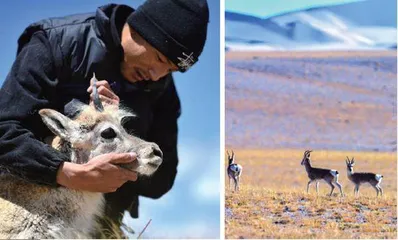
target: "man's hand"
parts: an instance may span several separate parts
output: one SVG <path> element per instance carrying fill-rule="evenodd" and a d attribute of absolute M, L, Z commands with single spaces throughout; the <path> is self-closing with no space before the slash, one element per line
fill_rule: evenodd
<path fill-rule="evenodd" d="M 114 164 L 130 163 L 136 160 L 136 153 L 124 153 L 120 154 L 114 153 L 108 153 L 92 158 L 87 164 L 76 164 L 68 162 L 64 162 L 62 166 L 59 169 L 57 175 L 57 183 L 68 188 L 93 192 L 100 192 L 105 193 L 110 192 L 114 192 L 126 182 L 129 181 L 137 181 L 137 173 L 128 170 Z"/>
<path fill-rule="evenodd" d="M 100 80 L 102 81 L 97 81 L 96 85 L 98 89 L 99 99 L 100 97 L 101 102 L 104 102 L 108 104 L 115 105 L 119 105 L 120 100 L 118 96 L 114 93 L 109 84 L 106 80 Z M 93 86 L 93 82 L 91 79 L 90 83 L 90 87 L 87 90 L 88 93 L 90 93 L 90 104 L 94 103 L 93 102 L 93 91 L 92 84 Z"/>

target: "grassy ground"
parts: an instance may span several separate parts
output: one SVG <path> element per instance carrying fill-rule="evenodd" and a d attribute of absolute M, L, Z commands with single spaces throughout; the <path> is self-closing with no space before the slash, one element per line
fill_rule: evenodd
<path fill-rule="evenodd" d="M 254 56 L 258 57 L 275 58 L 286 58 L 290 59 L 295 58 L 305 58 L 309 56 L 309 55 L 313 58 L 319 58 L 342 57 L 383 57 L 396 56 L 396 51 L 388 51 L 382 50 L 384 51 L 308 51 L 284 51 L 286 52 L 280 51 L 231 51 L 226 53 L 226 59 L 250 59 Z"/>
<path fill-rule="evenodd" d="M 226 54 L 225 95 L 225 141 L 227 146 L 232 146 L 244 149 L 306 149 L 304 148 L 387 152 L 396 151 L 397 144 L 396 140 L 397 116 L 396 110 L 397 68 L 396 51 L 328 52 L 270 52 L 230 52 Z"/>
<path fill-rule="evenodd" d="M 243 165 L 243 171 L 240 192 L 236 193 L 228 189 L 228 180 L 226 187 L 226 208 L 225 212 L 226 238 L 397 238 L 397 213 L 396 202 L 397 182 L 396 153 L 390 153 L 326 151 L 314 151 L 311 156 L 313 166 L 337 169 L 340 174 L 339 181 L 342 185 L 346 197 L 340 197 L 336 190 L 332 197 L 326 196 L 330 190 L 326 183 L 320 183 L 320 192 L 317 197 L 315 190 L 315 185 L 311 186 L 309 195 L 305 191 L 308 180 L 304 167 L 300 165 L 303 151 L 293 150 L 235 150 L 238 162 Z M 355 171 L 372 171 L 382 174 L 384 178 L 381 185 L 385 193 L 382 198 L 376 198 L 376 192 L 372 187 L 364 185 L 360 190 L 360 197 L 354 199 L 353 192 L 354 186 L 346 177 L 345 156 L 355 157 L 356 161 Z"/>

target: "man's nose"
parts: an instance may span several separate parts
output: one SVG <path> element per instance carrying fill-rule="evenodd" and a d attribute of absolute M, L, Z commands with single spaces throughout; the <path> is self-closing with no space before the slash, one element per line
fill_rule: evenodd
<path fill-rule="evenodd" d="M 148 70 L 151 80 L 156 81 L 157 81 L 161 78 L 165 76 L 169 71 L 167 70 L 169 69 L 168 66 L 164 65 L 157 65 L 157 66 L 152 68 Z"/>

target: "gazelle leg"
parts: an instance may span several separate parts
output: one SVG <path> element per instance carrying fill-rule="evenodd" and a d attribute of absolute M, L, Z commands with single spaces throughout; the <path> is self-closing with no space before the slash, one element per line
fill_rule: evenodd
<path fill-rule="evenodd" d="M 356 185 L 354 191 L 354 196 L 358 196 L 359 194 L 359 185 Z"/>
<path fill-rule="evenodd" d="M 375 189 L 377 193 L 377 198 L 379 194 L 379 189 L 377 185 L 372 185 Z"/>
<path fill-rule="evenodd" d="M 316 185 L 316 192 L 318 196 L 318 194 L 319 190 L 318 192 L 319 186 L 319 182 L 317 180 Z"/>
<path fill-rule="evenodd" d="M 331 187 L 331 191 L 329 195 L 330 196 L 332 196 L 332 192 L 333 193 L 335 186 L 331 183 L 333 182 L 327 182 Z"/>
<path fill-rule="evenodd" d="M 381 195 L 382 197 L 383 195 L 383 190 L 379 184 L 376 186 L 379 188 Z"/>
<path fill-rule="evenodd" d="M 231 177 L 229 177 L 229 190 L 231 190 Z"/>
<path fill-rule="evenodd" d="M 307 184 L 307 193 L 309 193 L 309 188 L 310 184 L 314 181 L 312 180 L 310 180 Z"/>
<path fill-rule="evenodd" d="M 238 191 L 240 190 L 240 176 L 237 177 Z"/>
<path fill-rule="evenodd" d="M 237 184 L 238 186 L 237 180 L 235 177 L 234 180 L 235 191 L 237 191 Z"/>
<path fill-rule="evenodd" d="M 336 180 L 335 183 L 338 187 L 340 191 L 342 198 L 344 195 L 342 189 L 342 187 L 340 183 Z"/>

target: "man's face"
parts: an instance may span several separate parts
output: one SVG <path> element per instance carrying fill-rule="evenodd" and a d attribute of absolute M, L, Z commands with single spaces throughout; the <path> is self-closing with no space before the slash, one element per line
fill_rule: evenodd
<path fill-rule="evenodd" d="M 121 71 L 123 75 L 128 81 L 133 83 L 139 81 L 156 81 L 166 75 L 170 72 L 179 70 L 176 66 L 161 53 L 153 47 L 136 32 L 130 28 L 128 24 L 125 24 L 122 31 L 121 44 L 124 51 L 124 58 L 121 64 Z"/>

